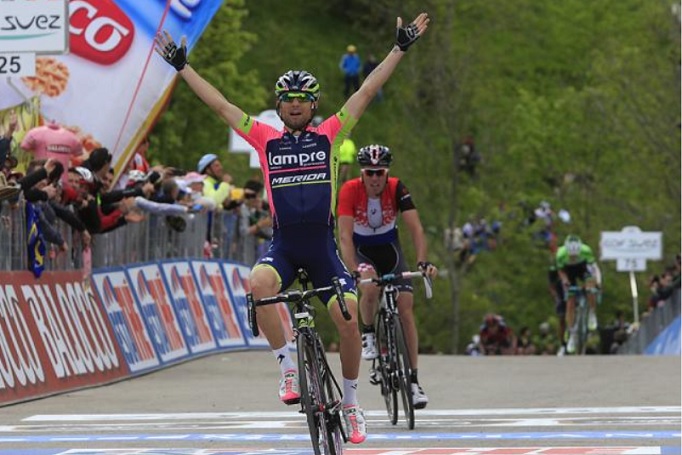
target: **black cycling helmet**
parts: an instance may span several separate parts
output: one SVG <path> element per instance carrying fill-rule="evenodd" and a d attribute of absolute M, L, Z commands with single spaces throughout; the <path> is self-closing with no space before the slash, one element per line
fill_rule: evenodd
<path fill-rule="evenodd" d="M 372 166 L 389 167 L 392 161 L 392 155 L 390 149 L 384 145 L 372 144 L 361 148 L 358 152 L 357 157 L 358 161 L 361 166 Z"/>
<path fill-rule="evenodd" d="M 298 92 L 310 94 L 313 97 L 314 101 L 318 101 L 320 96 L 320 87 L 316 78 L 309 72 L 301 70 L 290 70 L 280 76 L 275 85 L 275 93 L 278 98 L 284 93 L 291 92 Z"/>

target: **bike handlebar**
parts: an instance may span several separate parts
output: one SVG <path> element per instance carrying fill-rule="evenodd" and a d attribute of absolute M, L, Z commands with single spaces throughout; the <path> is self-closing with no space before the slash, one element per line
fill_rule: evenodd
<path fill-rule="evenodd" d="M 331 286 L 303 290 L 299 289 L 295 289 L 269 297 L 262 298 L 255 301 L 251 293 L 247 294 L 248 321 L 253 334 L 255 337 L 259 335 L 259 331 L 256 314 L 256 307 L 274 304 L 282 302 L 287 303 L 294 303 L 308 300 L 325 292 L 334 291 L 338 300 L 342 314 L 345 320 L 350 320 L 351 318 L 345 299 L 343 290 L 338 277 L 333 277 Z"/>
<path fill-rule="evenodd" d="M 377 278 L 367 278 L 359 280 L 358 284 L 368 284 L 373 283 L 379 286 L 385 286 L 389 284 L 393 284 L 396 280 L 403 279 L 408 279 L 422 277 L 424 282 L 426 299 L 431 299 L 433 295 L 433 287 L 431 278 L 423 271 L 418 271 L 414 272 L 404 272 L 395 274 L 393 273 L 383 275 Z"/>

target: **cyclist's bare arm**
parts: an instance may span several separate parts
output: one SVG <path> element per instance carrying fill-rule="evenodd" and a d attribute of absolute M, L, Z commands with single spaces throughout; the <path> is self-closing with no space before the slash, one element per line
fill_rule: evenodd
<path fill-rule="evenodd" d="M 202 77 L 188 64 L 179 73 L 189 86 L 200 99 L 221 117 L 223 121 L 233 128 L 237 128 L 243 116 L 244 112 L 239 108 L 231 103 L 214 87 Z"/>
<path fill-rule="evenodd" d="M 340 216 L 338 219 L 338 224 L 340 244 L 340 250 L 342 259 L 350 272 L 356 271 L 358 266 L 355 259 L 355 248 L 353 240 L 353 229 L 354 219 L 350 216 Z"/>
<path fill-rule="evenodd" d="M 560 279 L 563 285 L 566 286 L 569 282 L 568 277 L 565 271 L 562 270 L 564 269 L 559 269 L 558 272 Z"/>
<path fill-rule="evenodd" d="M 366 78 L 358 91 L 357 91 L 349 98 L 344 106 L 352 117 L 359 119 L 375 96 L 392 74 L 405 53 L 396 44 L 382 61 Z M 427 13 L 421 13 L 413 21 L 417 28 L 417 34 L 420 36 L 424 34 L 428 26 L 429 19 Z M 397 28 L 402 27 L 402 19 L 397 17 Z"/>
<path fill-rule="evenodd" d="M 219 91 L 199 75 L 194 69 L 189 66 L 188 58 L 187 41 L 184 35 L 178 44 L 169 33 L 165 30 L 156 34 L 154 38 L 154 50 L 158 54 L 170 65 L 174 67 L 198 97 L 221 117 L 225 123 L 236 129 L 243 116 L 243 111 L 229 102 Z"/>

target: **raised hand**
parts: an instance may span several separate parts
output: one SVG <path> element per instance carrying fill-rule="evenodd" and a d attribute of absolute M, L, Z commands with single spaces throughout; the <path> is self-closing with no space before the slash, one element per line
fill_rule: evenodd
<path fill-rule="evenodd" d="M 407 51 L 410 46 L 422 35 L 423 35 L 428 27 L 430 20 L 427 13 L 420 13 L 411 23 L 404 27 L 402 25 L 402 18 L 398 17 L 396 27 L 396 45 L 403 51 Z"/>
<path fill-rule="evenodd" d="M 176 71 L 180 71 L 188 64 L 187 55 L 186 37 L 183 36 L 179 48 L 173 40 L 170 34 L 164 30 L 163 32 L 156 35 L 154 40 L 155 44 L 155 51 L 168 63 L 176 69 Z"/>

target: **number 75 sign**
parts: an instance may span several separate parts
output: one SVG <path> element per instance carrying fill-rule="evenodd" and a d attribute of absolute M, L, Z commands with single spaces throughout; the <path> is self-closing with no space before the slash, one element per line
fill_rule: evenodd
<path fill-rule="evenodd" d="M 646 271 L 646 260 L 660 260 L 662 257 L 662 232 L 642 232 L 637 226 L 628 226 L 619 231 L 607 232 L 602 232 L 600 243 L 601 260 L 617 260 L 617 271 Z"/>

